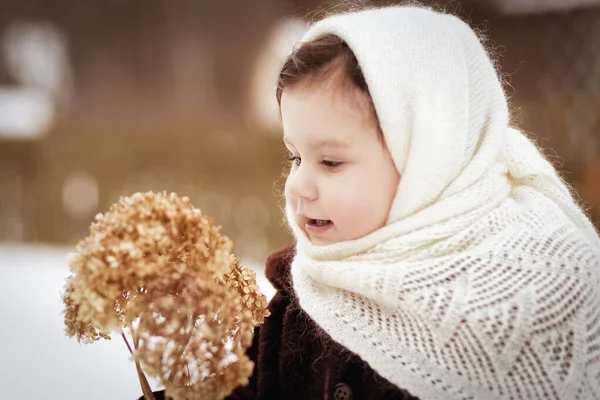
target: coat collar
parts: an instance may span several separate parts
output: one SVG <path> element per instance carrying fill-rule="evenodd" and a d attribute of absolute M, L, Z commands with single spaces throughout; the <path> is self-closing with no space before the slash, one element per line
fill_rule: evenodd
<path fill-rule="evenodd" d="M 291 263 L 295 254 L 295 244 L 289 244 L 275 251 L 268 256 L 266 263 L 265 275 L 275 289 L 288 292 L 292 290 L 291 273 Z"/>

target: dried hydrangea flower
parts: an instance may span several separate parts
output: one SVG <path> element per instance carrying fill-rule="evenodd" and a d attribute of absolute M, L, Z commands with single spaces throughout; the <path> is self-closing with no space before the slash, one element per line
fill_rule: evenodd
<path fill-rule="evenodd" d="M 243 268 L 232 253 L 232 243 L 209 218 L 193 207 L 189 199 L 173 194 L 147 192 L 122 198 L 103 215 L 99 214 L 90 229 L 90 235 L 77 244 L 77 252 L 69 262 L 73 276 L 67 280 L 64 296 L 66 333 L 86 343 L 109 337 L 106 332 L 128 329 L 134 340 L 133 358 L 146 374 L 159 378 L 169 396 L 175 399 L 219 399 L 225 397 L 236 387 L 246 385 L 254 365 L 244 353 L 251 344 L 254 330 L 268 315 L 266 299 L 259 291 L 253 271 Z"/>
<path fill-rule="evenodd" d="M 100 339 L 110 340 L 111 339 L 109 335 L 99 330 L 79 312 L 81 307 L 73 300 L 72 295 L 76 290 L 76 282 L 74 277 L 69 277 L 65 286 L 65 292 L 63 296 L 63 300 L 65 307 L 64 316 L 66 328 L 66 333 L 71 337 L 76 336 L 79 342 L 87 344 L 92 343 Z"/>

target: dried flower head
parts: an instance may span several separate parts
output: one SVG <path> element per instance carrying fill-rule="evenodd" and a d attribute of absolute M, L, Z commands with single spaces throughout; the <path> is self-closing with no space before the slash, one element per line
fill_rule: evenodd
<path fill-rule="evenodd" d="M 133 356 L 147 374 L 159 378 L 168 395 L 176 399 L 219 399 L 228 395 L 236 387 L 246 384 L 254 366 L 244 353 L 251 344 L 254 330 L 268 315 L 266 300 L 257 287 L 254 272 L 242 267 L 232 252 L 232 243 L 209 218 L 193 207 L 189 199 L 173 194 L 147 192 L 121 198 L 105 215 L 99 214 L 90 229 L 90 235 L 77 244 L 77 252 L 69 262 L 73 276 L 67 280 L 64 296 L 66 333 L 86 343 L 108 337 L 107 332 L 128 329 L 134 342 Z"/>

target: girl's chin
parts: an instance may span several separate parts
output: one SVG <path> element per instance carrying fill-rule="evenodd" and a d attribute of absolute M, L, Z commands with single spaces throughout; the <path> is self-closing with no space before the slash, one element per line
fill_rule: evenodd
<path fill-rule="evenodd" d="M 306 234 L 311 244 L 319 246 L 324 246 L 334 244 L 340 241 L 332 238 L 328 238 L 320 237 L 305 231 Z"/>
<path fill-rule="evenodd" d="M 336 242 L 321 240 L 315 240 L 311 239 L 311 244 L 318 246 L 324 246 L 329 245 L 334 243 Z"/>

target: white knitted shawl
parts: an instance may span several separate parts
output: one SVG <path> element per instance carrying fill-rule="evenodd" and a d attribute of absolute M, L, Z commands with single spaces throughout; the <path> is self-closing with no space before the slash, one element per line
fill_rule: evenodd
<path fill-rule="evenodd" d="M 364 359 L 378 374 L 423 400 L 559 399 L 564 400 L 600 399 L 600 239 L 549 162 L 523 134 L 509 127 L 507 103 L 495 69 L 475 33 L 458 18 L 422 8 L 394 7 L 333 16 L 311 26 L 303 41 L 331 32 L 343 38 L 354 51 L 365 75 L 386 142 L 402 178 L 386 226 L 363 238 L 326 246 L 312 246 L 287 209 L 289 223 L 297 238 L 296 254 L 292 264 L 293 286 L 302 307 L 329 336 Z"/>

